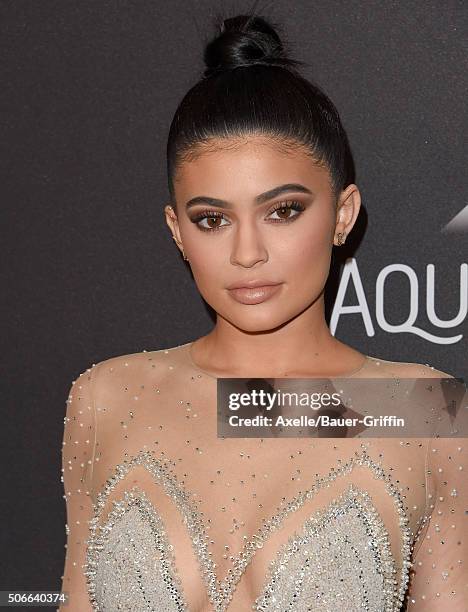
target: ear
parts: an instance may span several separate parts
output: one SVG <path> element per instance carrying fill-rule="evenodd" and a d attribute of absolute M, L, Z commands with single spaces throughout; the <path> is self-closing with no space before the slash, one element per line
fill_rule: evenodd
<path fill-rule="evenodd" d="M 334 239 L 334 244 L 339 245 L 338 233 L 341 233 L 342 237 L 342 244 L 351 231 L 358 216 L 361 204 L 361 196 L 358 187 L 354 184 L 350 184 L 340 195 L 337 203 Z"/>
<path fill-rule="evenodd" d="M 166 222 L 170 229 L 173 237 L 183 255 L 183 249 L 178 220 L 176 213 L 172 205 L 169 204 L 164 207 Z"/>

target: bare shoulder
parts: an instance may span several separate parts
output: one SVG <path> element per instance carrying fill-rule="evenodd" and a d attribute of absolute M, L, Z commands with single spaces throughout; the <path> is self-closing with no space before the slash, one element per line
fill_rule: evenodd
<path fill-rule="evenodd" d="M 371 356 L 370 361 L 369 374 L 373 376 L 393 378 L 454 378 L 451 374 L 438 369 L 429 364 L 424 364 L 413 362 L 408 362 L 390 361 Z"/>

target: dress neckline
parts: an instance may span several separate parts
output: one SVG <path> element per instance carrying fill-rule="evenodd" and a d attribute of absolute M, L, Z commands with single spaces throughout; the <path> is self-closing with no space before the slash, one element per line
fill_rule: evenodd
<path fill-rule="evenodd" d="M 204 374 L 210 378 L 216 380 L 223 377 L 218 376 L 204 369 L 195 363 L 191 351 L 194 341 L 192 341 L 175 348 L 185 348 L 187 357 L 190 364 L 194 369 Z M 363 363 L 359 366 L 353 370 L 347 373 L 341 373 L 337 375 L 330 376 L 316 377 L 319 378 L 330 378 L 328 379 L 347 378 L 352 377 L 361 372 L 369 362 L 374 358 L 365 354 Z M 287 376 L 283 378 L 293 379 L 299 377 L 293 377 Z M 233 376 L 228 378 L 238 378 Z M 308 378 L 302 376 L 301 378 Z"/>

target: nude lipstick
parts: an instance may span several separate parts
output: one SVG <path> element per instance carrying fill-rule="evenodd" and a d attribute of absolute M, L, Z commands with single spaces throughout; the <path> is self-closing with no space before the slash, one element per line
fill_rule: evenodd
<path fill-rule="evenodd" d="M 227 288 L 232 298 L 241 304 L 252 305 L 262 303 L 268 300 L 280 290 L 282 283 L 274 283 L 270 281 L 258 280 L 254 280 L 250 281 L 245 281 L 233 284 Z"/>

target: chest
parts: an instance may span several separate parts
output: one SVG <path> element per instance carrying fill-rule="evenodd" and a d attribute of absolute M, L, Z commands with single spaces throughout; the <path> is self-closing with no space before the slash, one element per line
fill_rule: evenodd
<path fill-rule="evenodd" d="M 353 567 L 353 555 L 372 570 L 373 558 L 387 558 L 388 568 L 393 562 L 397 571 L 401 571 L 411 534 L 415 533 L 426 508 L 424 447 L 417 442 L 401 445 L 399 441 L 370 443 L 363 457 L 361 441 L 342 439 L 338 445 L 329 440 L 221 440 L 191 431 L 191 437 L 171 445 L 158 435 L 158 451 L 143 451 L 154 439 L 145 430 L 131 439 L 141 438 L 131 452 L 116 439 L 101 450 L 99 465 L 94 474 L 96 483 L 101 482 L 101 512 L 98 520 L 102 523 L 114 502 L 119 502 L 131 488 L 144 493 L 146 511 L 143 515 L 157 525 L 166 536 L 158 541 L 181 578 L 181 588 L 196 610 L 209 610 L 210 598 L 231 595 L 241 610 L 245 602 L 274 596 L 273 585 L 278 584 L 280 567 L 289 567 L 305 554 L 310 567 L 324 559 L 342 558 L 341 567 Z M 125 525 L 135 542 L 141 534 L 142 524 L 134 518 Z M 375 556 L 369 555 L 369 547 L 360 548 L 366 537 L 369 542 L 388 542 L 381 550 L 375 549 Z M 356 589 L 359 577 L 347 572 Z M 324 584 L 332 578 L 324 571 L 322 578 Z M 401 518 L 407 519 L 407 530 L 401 527 Z M 112 486 L 104 484 L 110 473 Z"/>

